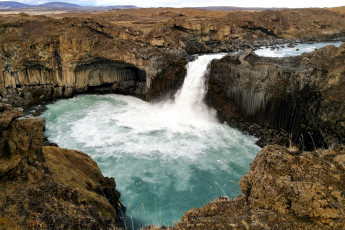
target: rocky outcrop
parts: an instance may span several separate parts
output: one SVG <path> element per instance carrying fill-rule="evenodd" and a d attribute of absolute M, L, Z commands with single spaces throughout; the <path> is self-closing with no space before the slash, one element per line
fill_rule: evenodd
<path fill-rule="evenodd" d="M 329 46 L 311 53 L 296 57 L 282 58 L 270 58 L 260 57 L 251 52 L 244 53 L 239 56 L 228 56 L 221 60 L 214 62 L 212 66 L 208 99 L 209 103 L 216 106 L 223 120 L 227 120 L 237 126 L 235 117 L 245 117 L 247 121 L 253 121 L 261 126 L 285 130 L 291 140 L 306 149 L 331 146 L 343 142 L 345 135 L 344 131 L 345 125 L 343 91 L 345 84 L 344 77 L 345 43 L 339 48 Z M 248 123 L 244 129 L 252 129 Z M 236 109 L 225 109 L 229 106 Z M 289 140 L 284 142 L 289 144 Z"/>
<path fill-rule="evenodd" d="M 14 108 L 2 101 L 0 111 L 0 229 L 35 229 L 39 228 L 46 229 L 66 228 L 71 229 L 96 229 L 101 228 L 114 230 L 121 221 L 119 217 L 123 215 L 123 208 L 119 201 L 120 193 L 115 190 L 116 185 L 113 178 L 103 177 L 97 165 L 90 157 L 83 153 L 49 146 L 42 148 L 44 123 L 43 119 L 31 118 L 15 119 L 23 114 L 20 110 Z"/>
<path fill-rule="evenodd" d="M 11 180 L 16 180 L 17 178 L 24 179 L 28 181 L 34 181 L 42 177 L 44 170 L 42 170 L 43 159 L 41 151 L 41 146 L 44 135 L 43 136 L 44 121 L 38 118 L 25 120 L 24 119 L 13 122 L 17 117 L 22 115 L 21 110 L 13 108 L 9 105 L 2 103 L 2 108 L 0 122 L 0 181 L 5 182 Z"/>
<path fill-rule="evenodd" d="M 299 152 L 279 146 L 267 146 L 260 151 L 250 166 L 250 171 L 240 180 L 240 186 L 243 194 L 233 200 L 222 197 L 199 209 L 191 209 L 185 213 L 180 223 L 175 224 L 174 229 L 343 229 L 345 222 L 344 214 L 345 210 L 344 197 L 344 173 L 345 167 L 344 157 L 345 151 L 340 149 L 336 150 L 319 150 L 312 152 Z"/>
<path fill-rule="evenodd" d="M 168 98 L 171 98 L 182 85 L 186 74 L 186 66 L 187 62 L 185 58 L 182 58 L 175 62 L 171 61 L 171 65 L 164 69 L 164 71 L 153 79 L 150 84 L 150 88 L 147 89 L 146 96 L 147 100 L 160 100 Z"/>

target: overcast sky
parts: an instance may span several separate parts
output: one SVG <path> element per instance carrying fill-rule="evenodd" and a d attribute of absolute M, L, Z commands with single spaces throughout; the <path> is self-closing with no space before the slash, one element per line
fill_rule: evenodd
<path fill-rule="evenodd" d="M 326 7 L 345 6 L 345 0 L 260 0 L 262 1 L 254 0 L 189 0 L 125 0 L 66 0 L 68 1 L 61 0 L 61 2 L 66 2 L 73 3 L 81 5 L 95 5 L 99 6 L 112 5 L 134 5 L 140 7 L 171 7 L 212 6 L 228 6 L 251 7 L 287 7 L 291 8 L 310 7 Z M 18 0 L 18 2 L 32 4 L 37 4 L 49 2 L 53 2 L 48 0 Z M 58 0 L 52 0 L 56 2 L 60 0 Z"/>

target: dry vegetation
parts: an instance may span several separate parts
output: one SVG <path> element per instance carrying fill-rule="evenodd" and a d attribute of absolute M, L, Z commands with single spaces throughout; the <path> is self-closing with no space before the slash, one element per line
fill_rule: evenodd
<path fill-rule="evenodd" d="M 335 12 L 338 12 L 342 14 L 345 14 L 345 6 L 340 7 L 330 8 L 328 9 Z"/>

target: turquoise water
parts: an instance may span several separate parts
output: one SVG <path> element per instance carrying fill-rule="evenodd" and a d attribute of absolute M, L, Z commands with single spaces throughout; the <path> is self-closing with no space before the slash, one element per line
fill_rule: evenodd
<path fill-rule="evenodd" d="M 238 183 L 239 179 L 248 171 L 249 164 L 260 149 L 254 144 L 255 138 L 244 135 L 226 125 L 211 121 L 199 124 L 197 120 L 192 122 L 180 122 L 169 116 L 169 108 L 162 109 L 162 105 L 152 105 L 139 99 L 128 96 L 114 95 L 83 95 L 70 99 L 60 100 L 53 104 L 48 105 L 46 110 L 43 114 L 46 120 L 46 134 L 51 141 L 58 143 L 60 147 L 79 150 L 88 154 L 97 162 L 103 173 L 116 179 L 117 188 L 122 194 L 121 201 L 127 208 L 127 216 L 136 226 L 157 225 L 165 225 L 170 226 L 181 218 L 184 212 L 193 207 L 199 207 L 220 196 L 234 197 L 240 194 Z"/>
<path fill-rule="evenodd" d="M 80 150 L 90 155 L 98 164 L 104 175 L 116 178 L 117 188 L 122 194 L 121 201 L 127 208 L 126 212 L 128 229 L 144 227 L 148 225 L 171 226 L 182 217 L 183 213 L 192 208 L 197 208 L 221 196 L 235 197 L 240 194 L 238 183 L 241 177 L 248 171 L 250 163 L 260 148 L 254 144 L 257 139 L 244 135 L 236 130 L 217 122 L 215 111 L 204 104 L 204 97 L 208 89 L 205 83 L 205 73 L 210 62 L 214 59 L 223 57 L 225 54 L 199 56 L 187 65 L 187 73 L 183 86 L 175 95 L 173 99 L 159 103 L 152 104 L 130 96 L 114 95 L 84 95 L 50 104 L 43 114 L 46 120 L 46 136 L 61 147 Z"/>
<path fill-rule="evenodd" d="M 171 100 L 156 104 L 152 104 L 130 96 L 114 95 L 81 95 L 70 99 L 60 100 L 47 106 L 47 110 L 43 114 L 46 120 L 46 136 L 61 147 L 80 150 L 90 155 L 98 164 L 103 174 L 116 179 L 117 189 L 122 193 L 121 202 L 128 208 L 124 215 L 128 218 L 126 224 L 128 229 L 136 229 L 149 225 L 164 226 L 171 226 L 181 218 L 184 212 L 192 208 L 198 208 L 220 196 L 235 197 L 240 194 L 238 183 L 242 175 L 246 174 L 253 159 L 260 148 L 254 144 L 256 139 L 246 135 L 226 125 L 217 122 L 215 111 L 204 104 L 204 97 L 207 91 L 207 86 L 204 75 L 210 62 L 214 59 L 222 57 L 226 54 L 200 56 L 194 61 L 187 65 L 187 75 L 182 87 Z M 302 44 L 292 49 L 283 49 L 275 50 L 265 49 L 254 51 L 264 56 L 286 56 L 297 55 L 302 52 L 308 52 L 325 45 L 325 43 L 315 46 Z"/>

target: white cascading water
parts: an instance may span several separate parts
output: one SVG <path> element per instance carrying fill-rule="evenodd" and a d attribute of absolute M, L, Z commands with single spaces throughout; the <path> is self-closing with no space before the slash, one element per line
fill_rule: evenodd
<path fill-rule="evenodd" d="M 53 104 L 49 105 L 43 115 L 46 119 L 46 134 L 50 141 L 57 143 L 61 147 L 80 150 L 90 155 L 98 164 L 103 174 L 116 178 L 117 189 L 122 193 L 121 201 L 127 208 L 127 225 L 128 229 L 144 227 L 150 224 L 160 226 L 165 224 L 171 226 L 182 217 L 183 213 L 191 208 L 200 207 L 218 197 L 226 195 L 230 197 L 240 194 L 238 183 L 241 176 L 247 172 L 250 163 L 259 149 L 255 144 L 256 138 L 244 135 L 238 131 L 216 121 L 215 111 L 207 107 L 203 101 L 206 93 L 205 76 L 209 63 L 214 59 L 221 58 L 224 54 L 199 56 L 195 61 L 189 63 L 187 67 L 187 75 L 181 89 L 176 94 L 173 100 L 152 104 L 133 97 L 120 95 L 81 95 L 71 99 L 60 100 Z"/>
<path fill-rule="evenodd" d="M 216 54 L 210 55 L 199 56 L 195 61 L 188 63 L 187 68 L 187 74 L 182 87 L 175 95 L 175 106 L 180 110 L 184 110 L 190 112 L 194 116 L 206 116 L 207 119 L 215 117 L 215 111 L 210 109 L 206 106 L 204 102 L 204 98 L 207 92 L 207 88 L 205 79 L 205 75 L 209 64 L 212 60 L 222 58 L 226 54 Z"/>
<path fill-rule="evenodd" d="M 283 44 L 277 45 L 273 47 L 268 47 L 264 46 L 259 48 L 258 50 L 254 51 L 258 56 L 272 57 L 276 57 L 280 58 L 282 57 L 297 56 L 302 54 L 303 53 L 308 53 L 329 45 L 333 45 L 337 47 L 338 47 L 344 42 L 338 41 L 334 41 L 332 42 L 323 42 L 319 43 L 307 44 L 300 43 L 293 47 L 289 47 L 289 44 Z"/>

